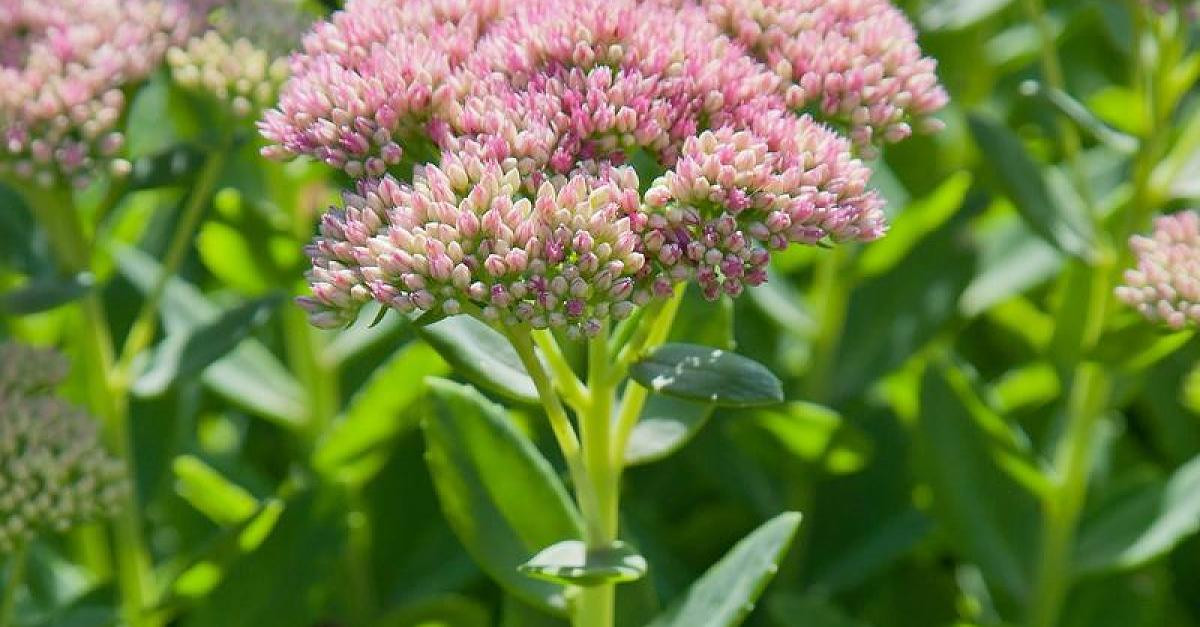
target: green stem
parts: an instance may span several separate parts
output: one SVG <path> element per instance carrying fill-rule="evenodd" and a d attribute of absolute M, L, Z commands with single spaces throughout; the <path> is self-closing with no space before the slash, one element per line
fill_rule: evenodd
<path fill-rule="evenodd" d="M 596 508 L 596 499 L 590 492 L 579 440 L 563 405 L 555 392 L 553 383 L 545 371 L 535 353 L 530 328 L 526 325 L 502 328 L 534 383 L 557 443 L 565 459 L 572 481 L 575 485 L 580 506 L 585 518 L 590 516 L 594 519 Z"/>
<path fill-rule="evenodd" d="M 132 477 L 136 475 L 129 421 L 128 400 L 123 387 L 111 375 L 114 371 L 113 343 L 105 310 L 98 293 L 93 290 L 83 297 L 81 304 L 83 323 L 78 336 L 92 409 L 103 421 L 106 438 L 113 452 L 125 463 Z M 155 619 L 144 614 L 146 600 L 152 597 L 153 589 L 152 563 L 143 538 L 136 490 L 129 490 L 126 501 L 113 522 L 118 579 L 125 621 L 132 627 L 155 627 Z M 79 216 L 70 193 L 56 190 L 43 190 L 31 193 L 31 200 L 44 220 L 63 269 L 73 275 L 89 270 L 92 250 L 84 234 Z"/>
<path fill-rule="evenodd" d="M 23 544 L 12 551 L 8 560 L 8 574 L 3 587 L 0 591 L 0 627 L 10 627 L 14 625 L 13 620 L 17 596 L 17 592 L 24 580 L 25 575 L 27 547 Z"/>
<path fill-rule="evenodd" d="M 612 545 L 618 538 L 620 468 L 611 455 L 613 432 L 613 407 L 615 387 L 609 374 L 611 366 L 608 348 L 608 326 L 606 323 L 601 332 L 589 342 L 588 359 L 588 378 L 593 402 L 588 412 L 582 414 L 582 423 L 585 471 L 597 504 L 595 518 L 587 520 L 587 545 L 593 549 L 601 549 Z M 613 627 L 615 619 L 615 584 L 606 583 L 582 588 L 577 599 L 573 624 L 577 627 Z"/>
<path fill-rule="evenodd" d="M 548 330 L 534 330 L 531 335 L 537 346 L 546 357 L 556 386 L 565 401 L 576 411 L 586 411 L 591 403 L 588 389 L 579 379 L 570 365 L 554 337 L 553 333 Z"/>
<path fill-rule="evenodd" d="M 1036 588 L 1031 607 L 1029 623 L 1030 627 L 1056 627 L 1072 576 L 1070 566 L 1078 523 L 1086 498 L 1089 474 L 1094 458 L 1095 429 L 1107 401 L 1111 382 L 1101 366 L 1093 363 L 1080 364 L 1075 374 L 1068 410 L 1068 425 L 1055 456 L 1056 482 L 1043 501 L 1044 517 L 1042 545 L 1035 580 Z"/>
<path fill-rule="evenodd" d="M 157 330 L 159 305 L 169 282 L 176 274 L 186 257 L 190 244 L 211 200 L 214 191 L 227 159 L 227 151 L 223 148 L 218 148 L 209 154 L 199 174 L 181 214 L 162 262 L 159 276 L 144 300 L 131 326 L 121 351 L 117 369 L 118 376 L 129 377 L 132 360 L 152 342 Z"/>

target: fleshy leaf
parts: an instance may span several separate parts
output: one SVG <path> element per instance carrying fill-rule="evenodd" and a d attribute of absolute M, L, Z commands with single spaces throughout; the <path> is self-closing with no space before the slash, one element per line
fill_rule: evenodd
<path fill-rule="evenodd" d="M 532 405 L 538 403 L 536 387 L 524 368 L 518 356 L 505 337 L 478 320 L 467 315 L 460 315 L 443 319 L 428 325 L 414 325 L 417 333 L 451 364 L 458 374 L 479 385 L 508 399 Z"/>
<path fill-rule="evenodd" d="M 662 614 L 646 627 L 731 627 L 739 624 L 754 609 L 754 604 L 778 569 L 778 564 L 786 552 L 802 519 L 798 512 L 786 512 L 775 517 L 744 538 L 698 580 Z"/>
<path fill-rule="evenodd" d="M 566 599 L 560 586 L 526 577 L 517 569 L 539 550 L 561 540 L 582 538 L 582 521 L 558 475 L 533 444 L 515 429 L 503 409 L 488 400 L 472 387 L 432 377 L 426 380 L 430 390 L 429 414 L 423 424 L 427 446 L 427 461 L 447 522 L 480 567 L 509 592 L 546 611 L 561 614 L 566 611 Z"/>
<path fill-rule="evenodd" d="M 775 404 L 784 401 L 782 383 L 764 366 L 741 355 L 710 347 L 687 344 L 664 344 L 631 367 L 630 374 L 632 378 L 652 391 L 689 400 L 712 403 L 718 406 L 739 407 L 751 407 Z"/>
<path fill-rule="evenodd" d="M 585 542 L 578 540 L 569 540 L 557 543 L 541 551 L 527 562 L 519 567 L 519 571 L 527 576 L 565 585 L 590 586 L 602 584 L 635 581 L 643 576 L 648 568 L 645 558 L 624 543 L 618 541 L 610 547 L 589 550 Z"/>

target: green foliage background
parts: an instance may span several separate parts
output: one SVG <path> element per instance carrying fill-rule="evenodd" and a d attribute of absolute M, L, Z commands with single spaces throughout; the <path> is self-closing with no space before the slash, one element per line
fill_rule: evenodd
<path fill-rule="evenodd" d="M 1086 500 L 1068 551 L 1063 627 L 1200 626 L 1200 346 L 1190 332 L 1166 335 L 1112 303 L 1094 347 L 1085 351 L 1090 268 L 1106 259 L 1129 263 L 1119 224 L 1140 196 L 1161 212 L 1187 207 L 1198 194 L 1194 135 L 1200 119 L 1193 92 L 1200 59 L 1184 49 L 1177 58 L 1146 59 L 1131 3 L 1095 0 L 911 0 L 904 2 L 952 97 L 944 132 L 886 149 L 873 181 L 888 198 L 893 230 L 885 240 L 862 247 L 793 250 L 775 265 L 770 283 L 719 307 L 688 298 L 675 333 L 692 341 L 736 350 L 765 364 L 782 379 L 789 404 L 764 410 L 702 410 L 675 402 L 656 410 L 702 429 L 678 451 L 655 450 L 627 474 L 623 492 L 624 530 L 652 565 L 647 582 L 622 586 L 619 625 L 639 625 L 760 524 L 786 509 L 804 512 L 804 522 L 773 582 L 746 622 L 758 626 L 836 627 L 1018 624 L 1032 611 L 1047 543 L 1045 516 L 1061 494 L 1055 459 L 1067 422 L 1079 362 L 1091 364 L 1108 384 L 1091 437 L 1096 455 L 1086 472 Z M 92 278 L 63 283 L 32 210 L 11 190 L 0 192 L 0 330 L 28 342 L 73 347 L 82 329 L 73 299 L 86 289 L 100 290 L 119 347 L 153 281 L 184 202 L 208 162 L 219 185 L 181 270 L 164 293 L 157 346 L 139 356 L 132 409 L 139 495 L 165 617 L 186 627 L 361 625 L 535 626 L 561 624 L 529 607 L 529 585 L 498 586 L 467 552 L 505 551 L 488 517 L 462 518 L 438 499 L 420 423 L 441 410 L 423 385 L 425 376 L 468 377 L 473 338 L 435 338 L 392 315 L 336 333 L 313 330 L 286 297 L 303 294 L 303 252 L 316 216 L 345 184 L 316 164 L 264 162 L 250 125 L 228 136 L 208 104 L 178 90 L 161 74 L 137 91 L 128 127 L 135 172 L 130 181 L 100 183 L 76 195 L 99 241 Z M 104 532 L 91 529 L 36 544 L 19 625 L 101 625 L 115 622 L 115 590 L 94 547 Z M 493 385 L 485 393 L 511 406 L 510 424 L 535 440 L 560 475 L 563 469 L 531 393 Z M 510 486 L 505 517 L 571 527 L 545 500 L 522 499 L 521 485 Z M 501 451 L 470 475 L 445 481 L 479 482 L 518 471 Z M 1045 81 L 1046 37 L 1061 57 L 1064 91 Z M 1179 107 L 1152 111 L 1148 93 L 1173 89 Z M 465 523 L 483 538 L 474 548 L 459 540 Z M 69 393 L 82 402 L 87 394 L 78 375 Z"/>

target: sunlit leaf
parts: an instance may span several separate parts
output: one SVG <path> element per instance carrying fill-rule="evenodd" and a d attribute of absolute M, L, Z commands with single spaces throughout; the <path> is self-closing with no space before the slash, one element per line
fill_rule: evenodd
<path fill-rule="evenodd" d="M 775 517 L 744 538 L 692 585 L 647 627 L 731 627 L 739 624 L 754 608 L 755 603 L 773 577 L 799 526 L 801 517 L 799 513 L 789 512 Z"/>
<path fill-rule="evenodd" d="M 630 375 L 634 380 L 653 391 L 689 400 L 712 403 L 719 406 L 750 407 L 780 403 L 784 398 L 781 383 L 765 366 L 737 354 L 710 347 L 686 344 L 664 344 L 631 366 Z"/>
<path fill-rule="evenodd" d="M 563 614 L 567 603 L 560 586 L 529 578 L 518 572 L 518 567 L 544 548 L 559 541 L 582 538 L 582 520 L 553 469 L 530 442 L 514 428 L 504 411 L 471 387 L 436 378 L 429 379 L 429 412 L 423 424 L 427 446 L 427 461 L 446 519 L 468 552 L 493 579 L 512 594 L 547 611 Z"/>

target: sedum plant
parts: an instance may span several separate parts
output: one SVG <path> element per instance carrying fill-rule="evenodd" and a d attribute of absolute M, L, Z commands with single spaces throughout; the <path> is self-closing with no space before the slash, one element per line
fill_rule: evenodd
<path fill-rule="evenodd" d="M 12 624 L 16 592 L 22 581 L 28 547 L 38 536 L 63 533 L 79 525 L 115 515 L 124 504 L 130 488 L 124 463 L 110 455 L 100 441 L 98 427 L 91 416 L 54 395 L 54 388 L 66 377 L 66 360 L 52 351 L 29 348 L 18 343 L 0 343 L 0 544 L 0 555 L 6 558 L 8 574 L 0 591 L 0 625 Z"/>
<path fill-rule="evenodd" d="M 408 317 L 466 378 L 510 399 L 537 400 L 547 417 L 574 491 L 573 504 L 547 463 L 499 409 L 472 387 L 431 380 L 431 412 L 426 425 L 429 460 L 443 505 L 461 540 L 492 576 L 523 599 L 583 626 L 611 626 L 616 619 L 615 584 L 641 579 L 648 564 L 621 535 L 619 502 L 622 471 L 649 436 L 637 427 L 651 397 L 682 399 L 700 406 L 752 407 L 783 402 L 782 385 L 763 365 L 713 346 L 667 341 L 689 285 L 709 302 L 734 297 L 765 282 L 771 257 L 797 245 L 822 247 L 875 240 L 886 233 L 882 197 L 868 186 L 871 170 L 862 155 L 940 124 L 931 117 L 947 100 L 904 15 L 885 1 L 736 0 L 572 1 L 439 0 L 424 2 L 353 0 L 306 36 L 278 105 L 259 122 L 271 158 L 306 156 L 338 169 L 354 181 L 341 206 L 328 210 L 308 251 L 312 294 L 298 300 L 318 328 L 339 328 L 353 323 L 367 305 Z M 659 625 L 736 624 L 774 571 L 799 520 L 786 513 L 753 534 L 652 624 Z M 506 520 L 503 481 L 521 482 L 548 510 L 543 520 Z M 473 477 L 472 455 L 505 455 L 513 477 Z M 477 521 L 492 515 L 506 521 L 506 537 L 481 537 Z M 678 447 L 695 429 L 677 435 Z"/>

